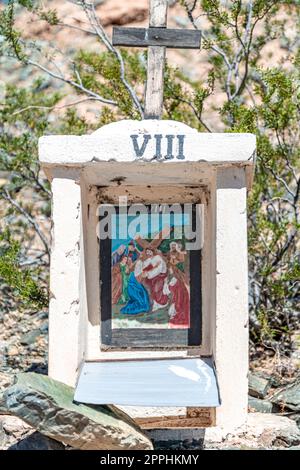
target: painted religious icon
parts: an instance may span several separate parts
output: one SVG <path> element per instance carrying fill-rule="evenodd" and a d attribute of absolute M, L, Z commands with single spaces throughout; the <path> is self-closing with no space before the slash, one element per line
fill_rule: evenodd
<path fill-rule="evenodd" d="M 112 284 L 112 328 L 189 328 L 190 322 L 190 295 L 189 258 L 185 249 L 184 239 L 163 238 L 173 231 L 176 222 L 176 218 L 171 224 L 152 234 L 145 233 L 126 240 L 122 239 L 113 240 L 112 247 L 112 270 L 111 274 Z M 119 227 L 122 222 L 122 216 L 116 214 L 116 223 Z"/>
<path fill-rule="evenodd" d="M 137 216 L 117 213 L 111 215 L 111 230 L 112 236 L 110 242 L 106 242 L 106 249 L 102 251 L 102 259 L 106 260 L 102 269 L 108 275 L 102 279 L 102 284 L 106 283 L 105 292 L 101 303 L 105 321 L 104 332 L 105 343 L 118 345 L 127 341 L 129 346 L 140 345 L 156 345 L 159 341 L 162 346 L 188 344 L 191 339 L 192 323 L 196 316 L 200 317 L 200 258 L 195 256 L 195 252 L 187 250 L 186 229 L 191 223 L 191 214 L 179 213 L 154 216 L 149 212 Z M 200 320 L 195 322 L 194 328 L 198 328 L 197 341 L 200 342 Z M 198 293 L 198 303 L 191 299 L 191 295 L 195 295 L 195 287 Z M 193 276 L 191 270 L 192 265 L 196 271 Z M 199 286 L 192 285 L 197 281 Z M 195 261 L 190 263 L 194 255 Z"/>

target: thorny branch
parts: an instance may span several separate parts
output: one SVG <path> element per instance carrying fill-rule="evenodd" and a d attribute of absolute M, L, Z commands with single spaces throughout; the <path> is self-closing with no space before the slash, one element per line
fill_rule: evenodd
<path fill-rule="evenodd" d="M 34 229 L 41 241 L 45 249 L 48 258 L 48 262 L 50 259 L 50 249 L 48 241 L 44 235 L 43 234 L 38 224 L 30 214 L 14 199 L 12 197 L 9 192 L 6 188 L 5 188 L 1 190 L 1 196 L 15 208 L 20 213 L 21 213 Z"/>
<path fill-rule="evenodd" d="M 192 102 L 180 96 L 176 96 L 176 100 L 177 99 L 181 102 L 187 104 L 191 109 L 196 117 L 199 121 L 202 126 L 209 132 L 211 133 L 212 131 L 203 120 L 202 117 L 201 113 L 198 111 Z"/>
<path fill-rule="evenodd" d="M 19 109 L 11 114 L 13 115 L 17 115 L 32 109 L 48 110 L 50 111 L 55 110 L 59 110 L 75 106 L 82 103 L 89 101 L 98 101 L 98 99 L 94 97 L 89 97 L 87 98 L 86 98 L 62 105 L 47 106 L 35 105 L 30 105 L 24 108 Z"/>
<path fill-rule="evenodd" d="M 61 26 L 78 30 L 98 37 L 107 50 L 113 54 L 118 61 L 120 70 L 120 79 L 130 96 L 132 101 L 140 116 L 142 119 L 144 115 L 143 109 L 135 91 L 126 78 L 124 60 L 119 50 L 115 48 L 105 31 L 96 13 L 94 3 L 83 0 L 76 2 L 70 2 L 81 6 L 86 16 L 91 27 L 91 29 L 87 29 L 61 22 L 57 24 Z M 82 82 L 79 72 L 75 67 L 74 72 L 78 81 L 75 81 L 64 76 L 59 69 L 57 73 L 37 62 L 30 59 L 25 59 L 26 63 L 35 67 L 38 68 L 52 77 L 68 84 L 90 97 L 90 98 L 111 106 L 115 106 L 119 105 L 116 101 L 109 99 L 103 97 L 97 93 L 85 87 Z M 55 62 L 53 65 L 56 66 Z"/>
<path fill-rule="evenodd" d="M 210 48 L 221 57 L 227 70 L 225 82 L 225 89 L 228 100 L 231 101 L 240 96 L 246 86 L 249 70 L 249 64 L 251 49 L 253 41 L 254 30 L 258 22 L 263 19 L 270 9 L 274 6 L 275 2 L 271 2 L 261 15 L 257 17 L 253 21 L 253 2 L 252 0 L 247 4 L 246 24 L 243 36 L 241 36 L 238 24 L 239 16 L 241 12 L 242 2 L 239 2 L 239 7 L 235 15 L 234 24 L 229 25 L 234 28 L 235 33 L 240 45 L 233 57 L 231 57 L 220 47 L 211 41 L 208 34 L 202 30 L 202 38 L 208 43 Z M 188 2 L 184 0 L 183 4 L 185 8 L 188 17 L 192 25 L 195 29 L 199 30 L 196 20 L 193 14 L 196 5 L 189 6 Z M 239 71 L 242 65 L 244 63 L 244 67 L 242 75 Z"/>
<path fill-rule="evenodd" d="M 222 57 L 228 69 L 230 68 L 230 65 L 229 60 L 225 52 L 220 48 L 216 45 L 212 44 L 210 44 L 210 48 Z M 191 9 L 188 5 L 186 1 L 184 1 L 184 5 L 189 19 L 194 29 L 199 30 L 198 25 L 197 27 L 196 21 L 193 15 L 193 9 Z M 205 41 L 210 42 L 208 37 L 204 31 L 203 30 L 201 31 L 202 37 Z"/>
<path fill-rule="evenodd" d="M 139 113 L 142 119 L 144 115 L 143 109 L 139 100 L 134 90 L 126 78 L 125 71 L 125 66 L 123 58 L 119 50 L 113 46 L 113 45 L 105 31 L 96 13 L 94 3 L 90 3 L 84 0 L 81 0 L 80 3 L 92 27 L 102 43 L 104 44 L 108 51 L 114 54 L 117 59 L 119 63 L 120 71 L 120 77 L 121 81 L 127 90 L 136 108 Z"/>
<path fill-rule="evenodd" d="M 38 68 L 52 77 L 59 80 L 64 82 L 70 85 L 94 99 L 108 105 L 117 106 L 117 103 L 114 101 L 103 97 L 89 89 L 88 89 L 82 85 L 82 82 L 78 83 L 71 79 L 65 77 L 61 74 L 56 73 L 39 63 L 31 60 L 32 59 L 28 59 L 27 58 L 26 63 L 35 67 Z"/>

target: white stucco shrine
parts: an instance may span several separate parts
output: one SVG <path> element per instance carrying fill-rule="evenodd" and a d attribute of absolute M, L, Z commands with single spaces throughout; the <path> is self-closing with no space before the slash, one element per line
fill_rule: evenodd
<path fill-rule="evenodd" d="M 53 197 L 52 208 L 53 221 L 50 282 L 49 339 L 49 376 L 76 388 L 75 400 L 91 403 L 109 403 L 109 395 L 113 404 L 121 407 L 146 428 L 188 427 L 193 428 L 212 426 L 230 433 L 246 423 L 248 394 L 248 276 L 247 253 L 247 192 L 251 187 L 253 176 L 256 144 L 254 135 L 229 133 L 201 133 L 179 122 L 153 120 L 135 121 L 125 120 L 104 126 L 91 135 L 46 136 L 41 138 L 39 144 L 40 163 L 51 183 Z M 100 279 L 101 269 L 100 244 L 97 236 L 98 206 L 105 202 L 115 204 L 125 195 L 129 202 L 149 204 L 198 203 L 203 207 L 203 246 L 201 250 L 199 299 L 194 299 L 201 313 L 201 340 L 197 347 L 127 347 L 104 347 L 101 343 L 102 313 L 101 290 L 108 288 Z M 175 373 L 185 368 L 189 373 Z"/>

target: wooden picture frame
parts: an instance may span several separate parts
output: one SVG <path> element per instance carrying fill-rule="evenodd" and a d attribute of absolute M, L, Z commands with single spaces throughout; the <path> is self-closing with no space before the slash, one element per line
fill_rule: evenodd
<path fill-rule="evenodd" d="M 189 317 L 190 322 L 188 327 L 184 328 L 154 328 L 149 327 L 143 328 L 118 328 L 114 327 L 112 295 L 112 238 L 107 238 L 100 241 L 100 296 L 101 318 L 101 350 L 115 349 L 119 350 L 128 349 L 177 349 L 198 348 L 201 346 L 202 330 L 202 306 L 201 283 L 201 249 L 194 250 L 187 253 L 189 270 L 189 286 L 190 290 L 189 295 L 190 302 Z M 192 217 L 193 230 L 195 230 L 196 216 L 196 204 L 193 204 Z M 118 207 L 115 205 L 116 212 L 118 215 Z M 147 205 L 149 211 L 151 206 Z"/>

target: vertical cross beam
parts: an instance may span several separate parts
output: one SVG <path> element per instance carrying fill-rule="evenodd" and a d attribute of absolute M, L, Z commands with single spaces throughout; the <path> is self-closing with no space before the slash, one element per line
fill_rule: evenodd
<path fill-rule="evenodd" d="M 201 44 L 201 32 L 192 30 L 171 29 L 167 29 L 167 12 L 168 0 L 150 0 L 150 11 L 149 28 L 134 28 L 114 27 L 112 41 L 114 46 L 148 47 L 147 82 L 146 84 L 144 118 L 149 119 L 160 119 L 163 111 L 163 102 L 164 68 L 165 63 L 166 47 L 171 48 L 199 49 Z"/>
<path fill-rule="evenodd" d="M 147 119 L 158 119 L 161 117 L 163 110 L 163 96 L 164 74 L 164 70 L 166 51 L 166 47 L 156 46 L 149 46 L 148 51 L 147 76 L 147 80 L 145 98 L 145 102 L 144 117 Z M 168 8 L 167 0 L 150 0 L 150 13 L 149 24 L 150 28 L 165 27 L 167 26 L 167 6 Z"/>

